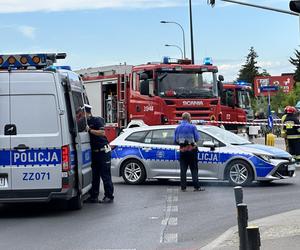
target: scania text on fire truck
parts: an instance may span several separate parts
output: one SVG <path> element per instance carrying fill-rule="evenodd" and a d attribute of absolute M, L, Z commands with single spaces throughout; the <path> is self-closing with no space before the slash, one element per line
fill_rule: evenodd
<path fill-rule="evenodd" d="M 210 121 L 213 120 L 221 120 L 220 97 L 220 81 L 217 80 L 217 74 L 218 70 L 216 66 L 212 65 L 211 60 L 206 59 L 203 65 L 192 65 L 190 60 L 179 60 L 173 61 L 165 57 L 163 63 L 150 63 L 132 67 L 130 74 L 118 74 L 107 76 L 84 76 L 83 78 L 87 93 L 90 99 L 90 103 L 98 112 L 94 115 L 99 115 L 104 117 L 107 124 L 106 129 L 107 135 L 110 140 L 114 139 L 122 128 L 139 126 L 143 124 L 149 125 L 176 124 L 181 119 L 182 113 L 187 112 L 191 113 L 192 119 L 197 121 L 202 120 Z M 224 78 L 219 75 L 219 79 Z"/>

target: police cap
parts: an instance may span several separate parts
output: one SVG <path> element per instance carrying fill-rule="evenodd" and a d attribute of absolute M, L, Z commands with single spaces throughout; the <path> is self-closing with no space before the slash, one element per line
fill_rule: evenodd
<path fill-rule="evenodd" d="M 84 104 L 84 108 L 87 113 L 91 113 L 92 106 L 87 104 Z"/>

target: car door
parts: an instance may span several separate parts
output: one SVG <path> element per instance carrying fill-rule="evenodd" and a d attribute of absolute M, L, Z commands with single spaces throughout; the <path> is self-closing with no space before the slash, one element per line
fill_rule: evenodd
<path fill-rule="evenodd" d="M 11 137 L 11 145 L 12 151 L 11 155 L 12 173 L 12 190 L 31 190 L 35 189 L 42 190 L 60 190 L 62 186 L 61 145 L 62 147 L 61 127 L 58 100 L 58 96 L 54 74 L 50 72 L 17 72 L 12 71 L 10 74 L 11 113 L 11 122 L 15 127 L 15 132 Z"/>
<path fill-rule="evenodd" d="M 198 157 L 199 177 L 202 179 L 217 179 L 218 177 L 219 168 L 220 164 L 220 142 L 211 136 L 206 133 L 199 131 L 200 135 L 200 139 L 197 144 L 198 146 Z M 215 144 L 215 148 L 213 150 L 209 147 L 204 147 L 203 144 L 206 141 L 210 141 L 214 143 Z"/>
<path fill-rule="evenodd" d="M 11 135 L 14 131 L 14 127 L 11 123 L 10 118 L 10 96 L 9 94 L 10 90 L 9 77 L 9 73 L 5 72 L 0 72 L 0 192 L 4 190 L 11 190 L 11 158 L 10 156 L 11 152 L 11 148 L 10 139 Z"/>
<path fill-rule="evenodd" d="M 174 143 L 174 129 L 158 129 L 149 131 L 141 145 L 141 152 L 144 159 L 147 160 L 148 178 L 170 178 L 179 177 L 179 163 L 177 157 L 177 153 L 178 147 Z"/>

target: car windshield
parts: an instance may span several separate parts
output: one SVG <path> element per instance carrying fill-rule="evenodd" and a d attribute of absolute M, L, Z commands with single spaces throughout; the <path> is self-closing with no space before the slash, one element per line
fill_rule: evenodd
<path fill-rule="evenodd" d="M 214 137 L 219 140 L 232 145 L 241 145 L 252 144 L 252 143 L 245 139 L 233 133 L 215 126 L 207 126 L 206 128 L 205 126 L 205 131 L 206 131 L 212 135 Z"/>
<path fill-rule="evenodd" d="M 245 90 L 239 90 L 237 91 L 238 95 L 238 105 L 240 108 L 247 109 L 251 108 L 251 104 L 249 91 Z"/>
<path fill-rule="evenodd" d="M 181 72 L 183 71 L 177 72 L 165 72 L 163 71 L 158 73 L 158 91 L 160 96 L 163 97 L 186 98 L 190 98 L 194 97 L 205 98 L 217 97 L 218 96 L 216 80 L 216 75 L 212 72 L 198 72 L 190 71 Z"/>

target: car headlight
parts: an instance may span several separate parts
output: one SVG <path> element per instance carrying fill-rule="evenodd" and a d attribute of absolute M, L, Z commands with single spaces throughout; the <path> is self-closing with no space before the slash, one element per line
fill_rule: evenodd
<path fill-rule="evenodd" d="M 267 162 L 271 162 L 272 156 L 268 155 L 258 154 L 256 154 L 256 156 Z"/>

